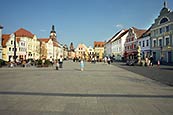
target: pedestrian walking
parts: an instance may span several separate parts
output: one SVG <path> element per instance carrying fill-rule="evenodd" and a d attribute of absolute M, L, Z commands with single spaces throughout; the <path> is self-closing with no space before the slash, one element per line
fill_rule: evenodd
<path fill-rule="evenodd" d="M 56 70 L 60 69 L 59 68 L 59 64 L 57 60 L 56 62 Z"/>
<path fill-rule="evenodd" d="M 82 58 L 80 62 L 80 67 L 81 71 L 84 71 L 84 62 Z"/>
<path fill-rule="evenodd" d="M 151 55 L 150 60 L 150 65 L 153 66 L 153 57 Z"/>
<path fill-rule="evenodd" d="M 107 60 L 108 64 L 112 63 L 111 62 L 111 60 L 109 56 Z"/>
<path fill-rule="evenodd" d="M 63 68 L 63 58 L 61 54 L 59 61 L 59 68 Z"/>
<path fill-rule="evenodd" d="M 107 63 L 107 57 L 105 55 L 104 59 L 104 63 Z"/>
<path fill-rule="evenodd" d="M 157 65 L 159 69 L 160 66 L 160 60 L 158 60 Z"/>

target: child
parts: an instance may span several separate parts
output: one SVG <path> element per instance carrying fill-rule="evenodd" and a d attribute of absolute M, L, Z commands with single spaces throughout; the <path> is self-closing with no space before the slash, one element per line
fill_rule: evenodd
<path fill-rule="evenodd" d="M 80 62 L 80 68 L 82 72 L 84 69 L 84 61 L 82 59 Z"/>

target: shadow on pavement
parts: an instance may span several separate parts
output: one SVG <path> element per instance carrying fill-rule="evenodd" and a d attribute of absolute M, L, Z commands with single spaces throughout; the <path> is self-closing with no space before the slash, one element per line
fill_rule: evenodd
<path fill-rule="evenodd" d="M 38 96 L 56 96 L 71 97 L 113 97 L 128 98 L 173 98 L 173 95 L 157 95 L 141 94 L 88 94 L 72 93 L 52 93 L 36 92 L 13 92 L 7 91 L 9 92 L 0 92 L 0 95 L 23 95 Z"/>
<path fill-rule="evenodd" d="M 168 70 L 173 70 L 173 68 L 161 68 L 159 69 Z"/>

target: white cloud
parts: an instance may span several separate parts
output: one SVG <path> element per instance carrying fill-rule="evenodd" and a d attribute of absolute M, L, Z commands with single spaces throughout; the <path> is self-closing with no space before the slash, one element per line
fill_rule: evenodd
<path fill-rule="evenodd" d="M 121 28 L 122 30 L 123 26 L 122 24 L 117 24 L 116 26 L 117 28 Z"/>

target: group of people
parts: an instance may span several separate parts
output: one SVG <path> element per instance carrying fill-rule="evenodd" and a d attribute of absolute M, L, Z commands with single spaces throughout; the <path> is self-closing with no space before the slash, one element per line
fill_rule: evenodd
<path fill-rule="evenodd" d="M 58 58 L 58 61 L 56 63 L 56 70 L 59 70 L 59 68 L 63 68 L 63 57 L 61 55 L 59 60 Z M 80 61 L 80 70 L 83 71 L 84 71 L 84 60 L 82 58 Z"/>
<path fill-rule="evenodd" d="M 104 63 L 112 64 L 111 63 L 112 61 L 110 57 L 104 57 Z"/>
<path fill-rule="evenodd" d="M 56 70 L 60 69 L 58 68 L 63 68 L 63 57 L 61 55 L 60 57 L 56 63 Z"/>
<path fill-rule="evenodd" d="M 148 57 L 145 58 L 145 65 L 148 66 L 153 66 L 153 57 L 151 55 L 148 59 Z"/>

